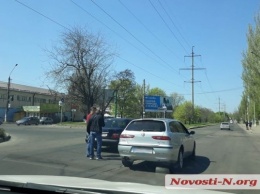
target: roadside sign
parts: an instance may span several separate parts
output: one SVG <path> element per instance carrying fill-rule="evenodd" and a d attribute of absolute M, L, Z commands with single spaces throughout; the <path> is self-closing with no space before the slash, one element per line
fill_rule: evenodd
<path fill-rule="evenodd" d="M 171 97 L 153 96 L 144 96 L 144 102 L 145 112 L 172 112 L 173 108 L 172 107 L 172 99 Z"/>

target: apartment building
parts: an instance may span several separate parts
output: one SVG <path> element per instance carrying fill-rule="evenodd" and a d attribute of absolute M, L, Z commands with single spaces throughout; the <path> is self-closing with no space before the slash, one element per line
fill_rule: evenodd
<path fill-rule="evenodd" d="M 0 115 L 1 119 L 5 119 L 5 113 L 8 106 L 8 112 L 6 116 L 8 122 L 14 122 L 25 116 L 38 116 L 36 117 L 48 116 L 53 118 L 60 119 L 61 114 L 61 110 L 58 102 L 62 99 L 62 94 L 51 90 L 42 88 L 29 86 L 13 83 L 10 84 L 9 95 L 9 103 L 7 106 L 8 86 L 7 82 L 0 81 Z M 82 119 L 83 115 L 82 113 L 75 112 L 75 107 L 72 107 L 65 102 L 62 107 L 63 119 L 67 120 L 71 120 L 71 118 Z"/>

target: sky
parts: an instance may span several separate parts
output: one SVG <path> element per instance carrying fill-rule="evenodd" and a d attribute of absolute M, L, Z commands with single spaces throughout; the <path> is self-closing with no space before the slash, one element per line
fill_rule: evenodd
<path fill-rule="evenodd" d="M 53 46 L 58 45 L 62 33 L 74 27 L 83 27 L 93 34 L 101 34 L 112 52 L 116 53 L 112 66 L 113 70 L 118 72 L 130 68 L 134 73 L 136 82 L 141 85 L 143 81 L 152 88 L 157 87 L 165 91 L 167 95 L 177 93 L 184 96 L 185 100 L 192 101 L 192 73 L 191 69 L 192 63 L 192 48 L 194 53 L 194 104 L 215 111 L 225 111 L 231 113 L 238 109 L 243 91 L 242 70 L 242 54 L 247 48 L 247 41 L 246 37 L 249 25 L 254 25 L 254 17 L 258 14 L 260 6 L 260 0 L 220 0 L 216 1 L 202 0 L 88 0 L 0 0 L 0 81 L 7 81 L 10 75 L 12 83 L 52 89 L 53 85 L 45 76 L 45 72 L 50 69 L 51 60 L 45 50 L 51 50 Z"/>

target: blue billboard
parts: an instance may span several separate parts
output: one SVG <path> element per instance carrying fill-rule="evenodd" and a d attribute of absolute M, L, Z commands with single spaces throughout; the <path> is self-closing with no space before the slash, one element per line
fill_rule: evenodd
<path fill-rule="evenodd" d="M 172 112 L 173 109 L 172 104 L 172 99 L 171 97 L 153 96 L 144 96 L 144 102 L 145 112 L 162 112 L 166 111 L 167 112 Z"/>

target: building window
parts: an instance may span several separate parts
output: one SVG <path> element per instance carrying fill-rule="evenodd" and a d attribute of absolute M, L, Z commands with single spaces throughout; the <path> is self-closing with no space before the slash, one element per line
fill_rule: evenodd
<path fill-rule="evenodd" d="M 7 95 L 5 94 L 0 94 L 0 99 L 6 99 Z"/>
<path fill-rule="evenodd" d="M 27 101 L 27 97 L 25 96 L 21 96 L 21 101 Z"/>

